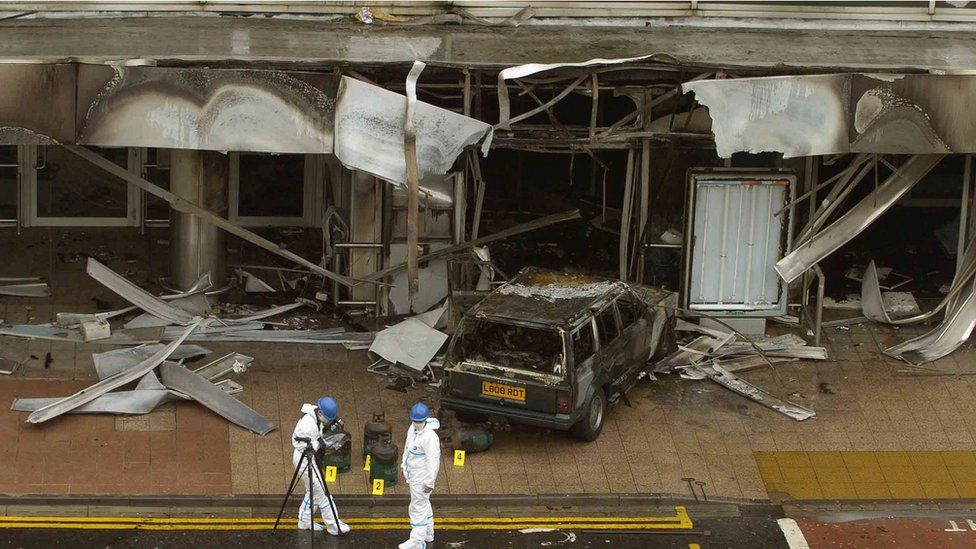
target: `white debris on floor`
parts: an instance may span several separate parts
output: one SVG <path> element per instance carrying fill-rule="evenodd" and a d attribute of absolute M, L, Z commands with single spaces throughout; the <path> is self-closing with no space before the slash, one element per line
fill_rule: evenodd
<path fill-rule="evenodd" d="M 882 292 L 882 300 L 885 309 L 892 318 L 915 315 L 921 312 L 919 305 L 911 292 Z"/>

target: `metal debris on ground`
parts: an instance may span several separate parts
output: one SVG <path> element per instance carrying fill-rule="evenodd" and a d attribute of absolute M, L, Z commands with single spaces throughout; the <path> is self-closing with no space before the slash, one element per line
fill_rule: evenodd
<path fill-rule="evenodd" d="M 862 283 L 862 299 L 865 315 L 875 321 L 895 325 L 915 323 L 930 318 L 945 308 L 945 314 L 941 323 L 929 332 L 893 346 L 883 351 L 886 355 L 903 360 L 914 366 L 932 362 L 953 352 L 968 340 L 976 324 L 976 288 L 971 284 L 976 271 L 976 241 L 971 241 L 966 248 L 948 292 L 936 307 L 924 313 L 893 318 L 886 308 L 891 305 L 890 297 L 887 307 L 881 292 L 876 268 L 872 260 L 865 270 Z"/>
<path fill-rule="evenodd" d="M 273 293 L 278 291 L 255 275 L 242 269 L 236 269 L 235 272 L 244 282 L 244 291 L 247 293 Z"/>
<path fill-rule="evenodd" d="M 443 369 L 443 362 L 435 357 L 449 336 L 435 328 L 442 327 L 448 306 L 446 301 L 444 305 L 406 319 L 375 334 L 375 338 L 368 347 L 369 355 L 380 357 L 366 369 L 371 373 L 388 377 L 391 381 L 385 388 L 403 393 L 420 381 L 432 387 L 441 385 L 434 371 Z"/>
<path fill-rule="evenodd" d="M 826 348 L 806 345 L 806 341 L 793 333 L 772 337 L 763 336 L 745 340 L 739 335 L 701 326 L 679 319 L 675 327 L 676 332 L 699 332 L 705 334 L 678 346 L 678 350 L 655 363 L 652 368 L 653 373 L 678 373 L 683 379 L 692 380 L 708 379 L 748 398 L 798 421 L 802 421 L 815 415 L 814 411 L 788 401 L 778 398 L 738 377 L 735 373 L 772 365 L 778 363 L 802 359 L 823 360 L 827 358 Z"/>
<path fill-rule="evenodd" d="M 250 430 L 260 435 L 264 435 L 277 428 L 276 424 L 265 418 L 257 412 L 231 396 L 202 376 L 173 363 L 165 363 L 160 366 L 162 384 L 169 389 L 185 394 L 224 418 L 240 426 Z"/>
<path fill-rule="evenodd" d="M 183 341 L 189 335 L 206 321 L 201 319 L 191 324 L 180 337 L 135 367 L 120 372 L 72 395 L 35 411 L 28 418 L 29 423 L 39 423 L 47 421 L 81 406 L 95 399 L 104 394 L 136 380 L 160 365 Z"/>
<path fill-rule="evenodd" d="M 7 375 L 13 374 L 31 358 L 30 354 L 2 346 L 0 346 L 0 374 Z"/>
<path fill-rule="evenodd" d="M 448 335 L 433 328 L 439 322 L 446 309 L 446 305 L 427 313 L 409 318 L 377 333 L 368 351 L 394 364 L 401 364 L 419 373 L 423 371 L 448 339 Z"/>
<path fill-rule="evenodd" d="M 25 277 L 23 278 L 0 278 L 0 295 L 19 297 L 50 297 L 51 293 L 50 288 L 46 282 L 42 282 L 40 278 L 32 277 Z"/>
<path fill-rule="evenodd" d="M 86 343 L 80 331 L 76 329 L 58 327 L 52 324 L 12 324 L 0 323 L 0 335 L 19 337 L 31 339 L 78 343 Z M 136 345 L 147 343 L 156 343 L 162 340 L 163 328 L 145 328 L 147 329 L 123 330 L 115 331 L 110 337 L 100 340 L 99 344 Z"/>
<path fill-rule="evenodd" d="M 254 359 L 249 356 L 235 352 L 227 355 L 192 371 L 208 380 L 213 381 L 232 372 L 240 374 L 245 372 Z"/>

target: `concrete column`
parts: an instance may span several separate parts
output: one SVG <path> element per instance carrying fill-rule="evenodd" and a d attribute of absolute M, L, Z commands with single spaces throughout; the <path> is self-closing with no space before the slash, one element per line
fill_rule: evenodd
<path fill-rule="evenodd" d="M 176 289 L 184 290 L 189 288 L 200 276 L 209 271 L 215 285 L 220 286 L 226 279 L 226 257 L 225 232 L 194 215 L 171 209 L 170 217 L 171 285 Z M 174 149 L 171 153 L 170 191 L 219 216 L 226 217 L 228 209 L 228 185 L 229 161 L 227 156 L 218 152 Z"/>

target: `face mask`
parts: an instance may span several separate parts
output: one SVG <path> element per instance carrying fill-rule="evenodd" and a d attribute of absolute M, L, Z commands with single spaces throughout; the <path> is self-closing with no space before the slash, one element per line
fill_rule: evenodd
<path fill-rule="evenodd" d="M 426 424 L 426 421 L 418 422 L 416 421 L 412 423 L 415 429 L 415 430 L 419 430 L 423 429 Z"/>

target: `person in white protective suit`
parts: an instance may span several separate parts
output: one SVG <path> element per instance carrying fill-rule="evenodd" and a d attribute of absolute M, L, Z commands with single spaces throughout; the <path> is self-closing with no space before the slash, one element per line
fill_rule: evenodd
<path fill-rule="evenodd" d="M 322 526 L 313 521 L 315 505 L 319 508 L 328 533 L 334 535 L 348 532 L 350 528 L 347 524 L 337 519 L 338 511 L 333 500 L 327 496 L 321 475 L 312 471 L 313 486 L 309 485 L 309 463 L 301 463 L 299 475 L 305 487 L 306 493 L 299 509 L 298 528 L 304 530 L 313 529 L 322 531 Z M 318 451 L 322 445 L 324 436 L 336 422 L 338 410 L 335 400 L 329 397 L 323 397 L 317 400 L 317 405 L 304 403 L 301 410 L 304 414 L 297 424 L 292 436 L 293 448 L 293 464 L 298 470 L 306 443 L 297 439 L 310 439 L 313 450 Z M 319 465 L 313 465 L 317 470 Z"/>
<path fill-rule="evenodd" d="M 411 425 L 408 431 L 401 464 L 402 471 L 410 490 L 409 517 L 411 525 L 410 538 L 399 545 L 399 549 L 425 549 L 427 544 L 434 540 L 434 518 L 430 500 L 434 487 L 440 464 L 440 442 L 436 432 L 440 425 L 438 419 L 429 417 L 429 408 L 422 403 L 417 402 L 410 410 Z"/>

